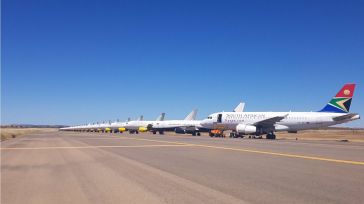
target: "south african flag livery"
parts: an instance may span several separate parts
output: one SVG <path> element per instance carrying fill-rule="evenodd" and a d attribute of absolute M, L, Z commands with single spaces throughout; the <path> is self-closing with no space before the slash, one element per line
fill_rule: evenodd
<path fill-rule="evenodd" d="M 327 112 L 344 113 L 348 113 L 350 108 L 351 103 L 355 88 L 355 84 L 345 84 L 342 88 L 336 95 L 335 97 L 331 99 L 331 101 L 319 112 Z"/>

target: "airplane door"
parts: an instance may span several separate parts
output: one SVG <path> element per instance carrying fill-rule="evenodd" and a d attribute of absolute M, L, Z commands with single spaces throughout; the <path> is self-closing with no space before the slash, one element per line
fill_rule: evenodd
<path fill-rule="evenodd" d="M 218 114 L 217 119 L 217 123 L 222 123 L 222 114 Z"/>

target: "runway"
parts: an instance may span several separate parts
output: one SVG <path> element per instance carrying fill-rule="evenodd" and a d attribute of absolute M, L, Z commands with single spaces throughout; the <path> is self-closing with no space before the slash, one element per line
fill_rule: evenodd
<path fill-rule="evenodd" d="M 30 135 L 1 143 L 1 201 L 8 204 L 23 203 L 220 203 L 361 203 L 364 199 L 364 143 L 325 141 L 311 141 L 215 138 L 168 134 L 164 135 L 155 135 L 147 133 L 135 135 L 126 134 L 55 132 Z"/>

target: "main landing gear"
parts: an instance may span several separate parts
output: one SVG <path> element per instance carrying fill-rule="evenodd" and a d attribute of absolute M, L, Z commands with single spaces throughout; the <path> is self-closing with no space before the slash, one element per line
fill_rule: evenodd
<path fill-rule="evenodd" d="M 192 131 L 192 136 L 200 136 L 202 134 L 199 132 L 194 131 L 193 133 Z"/>
<path fill-rule="evenodd" d="M 158 131 L 160 135 L 163 135 L 164 133 L 164 131 Z M 152 131 L 153 134 L 156 134 L 158 132 L 156 131 Z"/>
<path fill-rule="evenodd" d="M 272 139 L 272 140 L 276 139 L 276 134 L 275 136 L 274 132 L 270 132 L 266 135 L 266 139 Z"/>

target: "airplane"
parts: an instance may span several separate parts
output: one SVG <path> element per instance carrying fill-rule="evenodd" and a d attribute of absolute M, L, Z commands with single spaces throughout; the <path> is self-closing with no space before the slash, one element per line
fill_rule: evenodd
<path fill-rule="evenodd" d="M 117 132 L 122 133 L 126 131 L 125 125 L 130 121 L 132 120 L 129 118 L 128 117 L 127 121 L 123 122 L 119 122 L 118 120 L 110 125 L 110 127 L 112 130 L 112 132 L 117 133 Z M 142 115 L 141 118 L 138 119 L 142 119 Z"/>
<path fill-rule="evenodd" d="M 118 132 L 122 133 L 128 130 L 132 133 L 144 132 L 150 130 L 153 125 L 154 121 L 143 121 L 143 116 L 139 116 L 141 117 L 136 121 L 131 121 L 129 117 L 126 122 L 120 122 L 117 120 L 114 122 L 108 121 L 110 122 L 97 123 L 82 125 L 60 128 L 60 130 L 69 131 L 78 131 L 97 132 L 101 132 L 114 133 Z M 194 110 L 183 120 L 179 120 L 169 121 L 176 126 L 172 129 L 177 133 L 181 133 L 183 134 L 188 133 L 200 135 L 199 131 L 200 132 L 208 131 L 202 127 L 199 123 L 200 121 L 195 120 L 196 115 L 198 110 Z M 241 102 L 234 110 L 236 112 L 242 112 L 244 109 L 245 103 Z M 165 133 L 161 127 L 157 130 L 152 131 L 155 135 L 157 131 L 161 134 Z M 164 120 L 164 112 L 156 121 L 160 121 L 160 122 Z M 174 124 L 178 121 L 182 121 L 178 124 Z M 172 127 L 167 127 L 169 131 Z"/>
<path fill-rule="evenodd" d="M 161 113 L 161 115 L 154 121 L 147 121 L 143 120 L 143 116 L 140 117 L 139 120 L 131 121 L 125 123 L 124 126 L 125 130 L 129 131 L 130 134 L 134 134 L 134 133 L 138 134 L 140 132 L 146 132 L 151 129 L 149 128 L 152 126 L 158 121 L 163 121 L 165 116 L 165 113 Z"/>
<path fill-rule="evenodd" d="M 200 124 L 201 120 L 196 120 L 197 110 L 198 109 L 194 109 L 193 111 L 188 114 L 184 120 L 167 120 L 156 122 L 150 129 L 150 131 L 155 135 L 157 131 L 159 134 L 163 134 L 165 130 L 166 131 L 173 131 L 178 134 L 191 134 L 194 136 L 200 136 L 202 131 L 203 132 L 207 132 L 210 130 L 206 128 L 205 128 Z M 233 111 L 236 112 L 243 112 L 244 110 L 245 104 L 246 103 L 240 102 Z"/>
<path fill-rule="evenodd" d="M 208 130 L 204 128 L 200 125 L 201 120 L 195 120 L 197 112 L 197 109 L 195 109 L 190 113 L 188 114 L 184 120 L 168 120 L 155 122 L 151 127 L 150 125 L 150 131 L 154 134 L 156 134 L 156 132 L 159 132 L 159 134 L 164 134 L 164 131 L 173 131 L 180 134 L 184 134 L 186 133 L 194 135 L 192 136 L 200 135 L 200 132 L 207 132 Z"/>
<path fill-rule="evenodd" d="M 349 113 L 351 103 L 355 88 L 355 84 L 345 84 L 335 96 L 329 102 L 325 107 L 318 111 L 314 112 L 243 112 L 245 113 L 238 112 L 219 112 L 211 114 L 200 123 L 203 127 L 211 129 L 228 130 L 232 130 L 231 137 L 235 134 L 240 137 L 244 137 L 244 135 L 253 135 L 259 137 L 266 133 L 266 139 L 276 139 L 275 132 L 283 131 L 287 131 L 290 133 L 296 133 L 300 130 L 315 129 L 348 122 L 355 120 L 360 119 L 359 113 Z"/>

